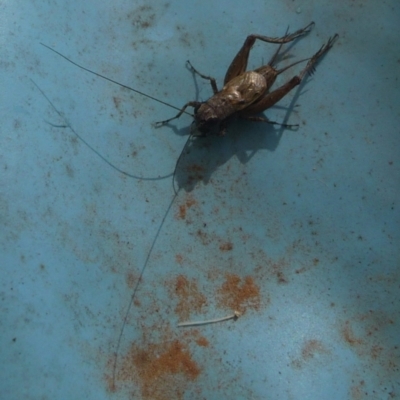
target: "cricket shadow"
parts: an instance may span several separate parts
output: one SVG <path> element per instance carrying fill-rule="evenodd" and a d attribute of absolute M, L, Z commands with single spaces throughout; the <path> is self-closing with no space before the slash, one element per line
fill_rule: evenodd
<path fill-rule="evenodd" d="M 237 157 L 241 164 L 245 164 L 250 161 L 255 154 L 260 150 L 265 150 L 272 153 L 278 147 L 281 137 L 285 131 L 291 133 L 293 129 L 277 127 L 264 123 L 260 123 L 238 120 L 231 123 L 225 136 L 193 137 L 189 139 L 176 166 L 175 177 L 175 186 L 177 190 L 182 188 L 187 192 L 191 192 L 200 181 L 206 186 L 210 181 L 214 172 L 233 157 Z M 182 135 L 182 132 L 175 132 Z"/>

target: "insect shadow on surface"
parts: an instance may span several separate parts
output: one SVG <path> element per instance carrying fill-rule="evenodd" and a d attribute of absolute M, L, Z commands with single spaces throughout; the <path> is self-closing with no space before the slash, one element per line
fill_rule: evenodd
<path fill-rule="evenodd" d="M 206 137 L 201 144 L 205 154 L 210 155 L 209 148 L 217 143 L 221 144 L 229 123 L 235 118 L 277 125 L 283 129 L 299 126 L 269 120 L 259 114 L 273 106 L 301 83 L 306 76 L 314 73 L 316 63 L 329 51 L 338 35 L 331 37 L 312 57 L 295 62 L 279 70 L 274 67 L 283 44 L 291 42 L 309 33 L 314 25 L 313 21 L 304 28 L 297 31 L 292 34 L 286 33 L 283 37 L 273 38 L 260 35 L 249 35 L 229 67 L 224 80 L 224 86 L 219 92 L 215 79 L 200 73 L 188 62 L 188 66 L 192 73 L 210 82 L 214 95 L 205 101 L 189 101 L 181 109 L 81 66 L 47 45 L 42 45 L 78 67 L 97 76 L 179 111 L 174 117 L 155 123 L 156 128 L 167 125 L 184 114 L 188 114 L 194 117 L 190 134 L 176 163 L 173 173 L 158 178 L 148 178 L 130 174 L 117 168 L 102 156 L 76 132 L 64 116 L 54 105 L 37 84 L 33 82 L 64 122 L 63 126 L 51 124 L 56 127 L 69 128 L 72 132 L 109 165 L 120 173 L 136 179 L 147 180 L 161 179 L 172 176 L 173 195 L 159 225 L 131 295 L 115 347 L 112 371 L 112 383 L 115 387 L 120 346 L 129 315 L 141 281 L 154 249 L 166 219 L 181 189 L 192 190 L 198 181 L 202 180 L 208 182 L 212 171 L 222 163 L 216 161 L 216 157 L 212 156 L 199 163 L 198 154 L 200 139 Z M 246 71 L 250 51 L 256 40 L 280 45 L 268 64 L 251 71 Z M 280 87 L 271 91 L 270 90 L 277 76 L 281 73 L 299 63 L 308 61 L 306 67 L 297 75 Z M 188 166 L 181 169 L 187 173 L 180 172 L 178 165 L 185 157 Z M 194 116 L 185 110 L 189 107 L 194 107 Z M 175 189 L 175 176 L 179 188 Z M 251 157 L 255 150 L 249 151 Z M 242 154 L 242 159 L 247 159 Z M 207 165 L 207 169 L 202 166 Z"/>

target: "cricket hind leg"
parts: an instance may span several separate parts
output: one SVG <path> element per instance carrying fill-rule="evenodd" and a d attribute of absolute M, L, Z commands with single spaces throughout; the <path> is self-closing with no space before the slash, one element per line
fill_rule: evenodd
<path fill-rule="evenodd" d="M 273 55 L 270 60 L 267 64 L 269 66 L 273 68 L 274 68 L 275 64 L 276 64 L 277 58 L 281 50 L 284 43 L 280 43 L 279 47 L 278 48 Z M 285 33 L 285 38 L 288 35 L 289 27 L 289 25 Z"/>
<path fill-rule="evenodd" d="M 248 60 L 249 55 L 250 51 L 256 40 L 260 40 L 269 43 L 282 44 L 290 42 L 310 32 L 315 24 L 313 21 L 304 28 L 300 29 L 295 32 L 291 34 L 287 34 L 283 37 L 277 38 L 254 34 L 247 37 L 243 45 L 233 60 L 229 67 L 225 76 L 224 83 L 225 85 L 227 83 L 235 77 L 240 75 L 246 71 Z"/>
<path fill-rule="evenodd" d="M 308 62 L 306 66 L 303 70 L 299 75 L 300 79 L 302 80 L 306 74 L 312 75 L 315 71 L 315 67 L 318 60 L 332 48 L 333 44 L 338 37 L 340 35 L 336 34 L 334 36 L 329 38 L 327 43 L 321 46 L 320 50 L 311 57 Z"/>
<path fill-rule="evenodd" d="M 311 75 L 315 72 L 315 66 L 319 59 L 330 50 L 334 42 L 338 36 L 336 33 L 333 37 L 329 38 L 328 42 L 321 47 L 319 51 L 314 54 L 309 60 L 306 66 L 299 74 L 295 76 L 289 81 L 287 83 L 265 95 L 262 99 L 251 105 L 238 114 L 242 118 L 254 120 L 254 116 L 266 110 L 274 105 L 290 92 L 293 88 L 299 85 L 304 77 L 307 73 Z M 262 122 L 262 119 L 258 120 Z M 269 122 L 268 120 L 263 122 Z"/>

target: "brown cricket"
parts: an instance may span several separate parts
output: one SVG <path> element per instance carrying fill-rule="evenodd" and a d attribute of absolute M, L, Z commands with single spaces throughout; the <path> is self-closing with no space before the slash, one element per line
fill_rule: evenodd
<path fill-rule="evenodd" d="M 296 125 L 280 124 L 258 115 L 277 103 L 295 87 L 300 84 L 304 76 L 308 73 L 313 73 L 317 60 L 330 49 L 338 35 L 336 34 L 327 41 L 311 58 L 301 60 L 279 70 L 274 67 L 279 52 L 283 44 L 290 42 L 310 32 L 315 23 L 312 22 L 304 28 L 279 38 L 270 37 L 254 34 L 248 36 L 227 70 L 224 80 L 224 87 L 219 91 L 214 78 L 200 73 L 187 60 L 187 64 L 191 71 L 210 82 L 214 95 L 205 102 L 193 101 L 187 102 L 174 117 L 155 123 L 158 127 L 167 124 L 171 121 L 180 117 L 188 107 L 194 107 L 194 128 L 191 133 L 195 136 L 206 136 L 212 134 L 224 135 L 229 121 L 235 117 L 291 127 Z M 252 71 L 246 71 L 250 51 L 256 40 L 272 43 L 280 44 L 278 49 L 268 63 Z M 280 87 L 270 92 L 270 90 L 278 75 L 293 66 L 308 59 L 306 67 L 297 75 Z"/>

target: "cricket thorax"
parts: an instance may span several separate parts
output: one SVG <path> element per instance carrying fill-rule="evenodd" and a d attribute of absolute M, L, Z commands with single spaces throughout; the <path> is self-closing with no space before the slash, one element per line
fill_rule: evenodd
<path fill-rule="evenodd" d="M 200 132 L 209 130 L 220 122 L 248 106 L 258 100 L 267 90 L 267 83 L 264 77 L 260 74 L 253 71 L 248 71 L 233 79 L 224 86 L 222 90 L 217 93 L 208 100 L 200 105 L 195 114 L 196 125 Z"/>

